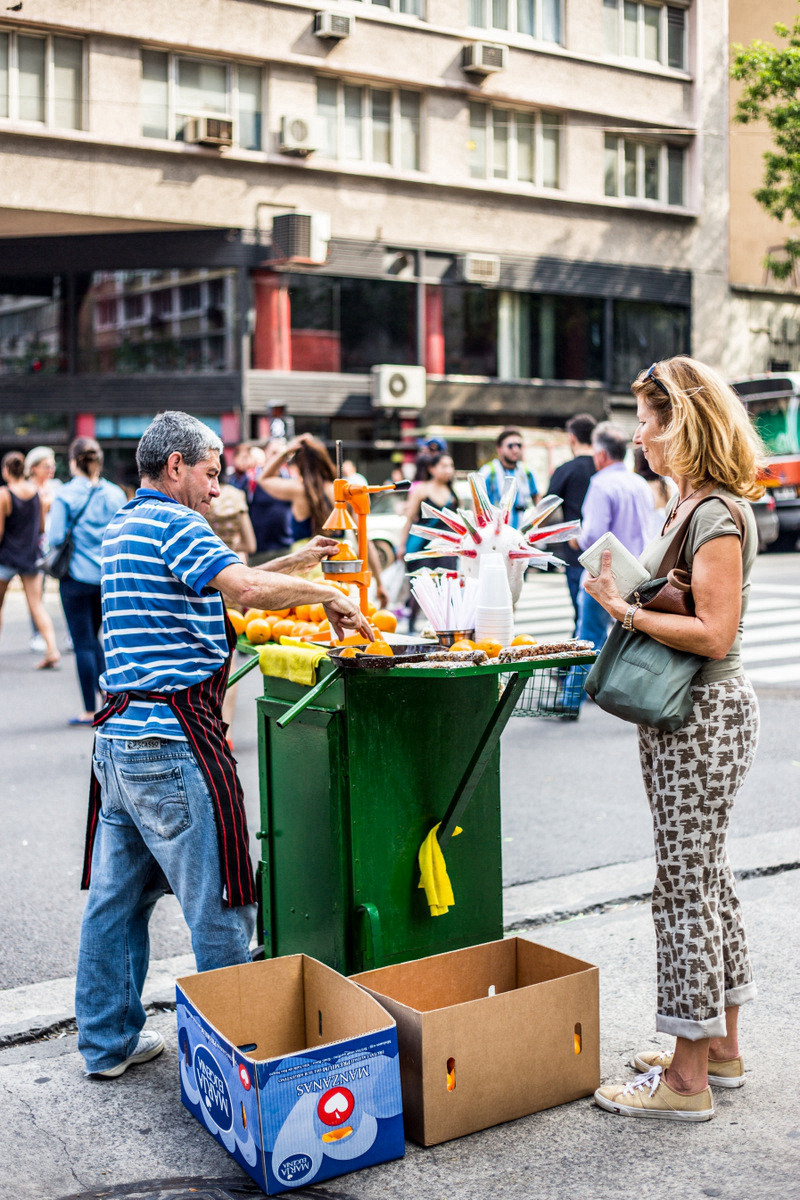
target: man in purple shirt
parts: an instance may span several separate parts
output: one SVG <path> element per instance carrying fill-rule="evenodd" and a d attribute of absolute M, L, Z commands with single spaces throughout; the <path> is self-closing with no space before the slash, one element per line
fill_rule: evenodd
<path fill-rule="evenodd" d="M 583 551 L 589 547 L 604 533 L 611 531 L 631 553 L 638 558 L 649 538 L 654 506 L 653 493 L 643 478 L 628 470 L 623 461 L 629 444 L 629 438 L 623 429 L 609 422 L 602 422 L 592 432 L 592 448 L 596 472 L 591 478 L 583 504 L 581 532 L 575 544 Z M 606 611 L 586 592 L 582 581 L 578 601 L 577 637 L 592 641 L 599 651 L 607 637 L 611 619 Z"/>

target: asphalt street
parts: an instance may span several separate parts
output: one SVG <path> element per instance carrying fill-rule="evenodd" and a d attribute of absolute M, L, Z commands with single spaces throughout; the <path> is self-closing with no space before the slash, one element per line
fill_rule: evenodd
<path fill-rule="evenodd" d="M 84 1081 L 71 1018 L 73 975 L 83 899 L 78 889 L 92 733 L 65 724 L 80 703 L 72 658 L 56 673 L 36 673 L 21 597 L 8 597 L 0 646 L 2 685 L 3 838 L 0 842 L 0 1078 L 5 1126 L 0 1144 L 0 1199 L 63 1200 L 72 1196 L 227 1200 L 257 1189 L 179 1104 L 174 1013 L 168 1010 L 176 975 L 193 970 L 185 925 L 172 897 L 156 908 L 148 999 L 154 1007 L 149 1023 L 165 1035 L 167 1054 L 107 1085 Z M 611 1118 L 585 1099 L 425 1151 L 408 1142 L 406 1158 L 295 1194 L 342 1200 L 526 1197 L 626 1200 L 669 1190 L 687 1197 L 800 1199 L 800 1132 L 797 1082 L 787 1062 L 800 995 L 796 924 L 800 892 L 800 687 L 758 687 L 763 727 L 758 759 L 735 810 L 730 852 L 740 883 L 760 995 L 742 1018 L 749 1081 L 742 1091 L 716 1093 L 716 1120 L 696 1127 Z M 514 719 L 503 736 L 503 797 L 506 928 L 600 965 L 603 1080 L 630 1078 L 627 1062 L 634 1051 L 667 1043 L 654 1034 L 654 943 L 646 896 L 652 881 L 650 824 L 637 763 L 635 730 L 588 706 L 577 723 Z M 234 736 L 253 827 L 258 814 L 255 726 L 249 713 L 260 682 L 253 674 L 241 683 Z M 757 569 L 800 582 L 800 556 L 760 557 Z"/>

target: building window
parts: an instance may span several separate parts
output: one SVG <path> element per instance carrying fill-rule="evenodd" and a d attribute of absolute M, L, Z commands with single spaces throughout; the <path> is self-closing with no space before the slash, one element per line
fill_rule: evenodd
<path fill-rule="evenodd" d="M 616 300 L 613 306 L 613 325 L 612 386 L 627 389 L 645 364 L 681 354 L 691 354 L 689 309 L 665 304 Z"/>
<path fill-rule="evenodd" d="M 409 365 L 416 363 L 416 285 L 412 283 L 350 278 L 339 278 L 300 274 L 289 277 L 292 370 L 341 373 L 366 373 L 375 365 L 386 362 Z"/>
<path fill-rule="evenodd" d="M 364 0 L 365 3 L 370 4 L 375 7 L 381 7 L 396 13 L 415 16 L 421 19 L 425 19 L 425 0 Z"/>
<path fill-rule="evenodd" d="M 557 43 L 561 43 L 561 0 L 468 0 L 468 24 L 473 27 L 491 31 L 516 33 L 533 37 L 539 40 Z"/>
<path fill-rule="evenodd" d="M 83 100 L 84 94 L 83 41 L 73 38 L 0 31 L 0 117 L 40 124 L 54 128 L 83 129 Z"/>
<path fill-rule="evenodd" d="M 443 287 L 443 326 L 445 346 L 445 374 L 483 376 L 494 378 L 498 376 L 498 310 L 499 292 L 478 286 Z"/>
<path fill-rule="evenodd" d="M 421 138 L 420 96 L 417 92 L 360 87 L 320 77 L 317 81 L 317 113 L 322 119 L 323 137 L 319 152 L 321 156 L 339 160 L 390 166 L 400 170 L 420 170 Z"/>
<path fill-rule="evenodd" d="M 560 159 L 561 121 L 557 115 L 550 113 L 526 113 L 471 101 L 469 105 L 470 134 L 469 145 L 469 164 L 471 178 L 506 180 L 550 188 L 560 188 Z"/>
<path fill-rule="evenodd" d="M 498 333 L 499 351 L 499 377 L 511 379 L 535 378 L 553 380 L 602 380 L 604 368 L 603 341 L 604 301 L 597 298 L 505 292 L 500 294 Z"/>
<path fill-rule="evenodd" d="M 262 74 L 260 68 L 242 64 L 186 58 L 159 51 L 142 50 L 141 115 L 143 136 L 173 140 L 183 140 L 187 121 L 194 116 L 222 116 L 233 121 L 233 142 L 241 148 L 255 151 L 262 149 Z"/>
<path fill-rule="evenodd" d="M 607 134 L 605 140 L 604 186 L 605 196 L 634 198 L 668 205 L 685 206 L 685 149 L 681 146 L 652 142 L 642 142 Z"/>
<path fill-rule="evenodd" d="M 603 0 L 604 49 L 609 56 L 641 59 L 682 70 L 686 70 L 686 14 L 683 8 L 671 5 L 643 3 L 636 0 Z"/>

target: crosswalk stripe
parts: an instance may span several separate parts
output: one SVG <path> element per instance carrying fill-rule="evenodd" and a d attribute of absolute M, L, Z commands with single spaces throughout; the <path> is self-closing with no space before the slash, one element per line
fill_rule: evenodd
<path fill-rule="evenodd" d="M 746 616 L 742 644 L 742 657 L 749 678 L 756 684 L 800 683 L 800 587 L 788 584 L 754 583 Z M 540 638 L 561 639 L 571 637 L 574 623 L 572 606 L 564 575 L 548 574 L 526 579 L 515 613 L 515 628 Z"/>
<path fill-rule="evenodd" d="M 797 659 L 798 661 L 794 664 L 795 668 L 800 668 L 800 642 L 790 643 L 780 643 L 776 645 L 765 646 L 757 645 L 752 647 L 745 643 L 742 648 L 742 658 L 745 663 L 756 663 L 779 659 L 785 660 Z"/>
<path fill-rule="evenodd" d="M 758 668 L 748 668 L 747 675 L 753 683 L 792 683 L 796 684 L 800 682 L 800 663 L 793 663 L 781 666 Z"/>

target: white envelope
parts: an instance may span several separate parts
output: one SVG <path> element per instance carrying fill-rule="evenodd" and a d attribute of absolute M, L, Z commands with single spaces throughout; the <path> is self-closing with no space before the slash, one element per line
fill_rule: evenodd
<path fill-rule="evenodd" d="M 631 596 L 636 589 L 651 578 L 648 572 L 634 556 L 619 540 L 612 532 L 606 532 L 597 541 L 579 556 L 578 560 L 593 577 L 601 573 L 601 556 L 606 549 L 612 552 L 612 573 L 620 594 L 626 599 Z"/>

